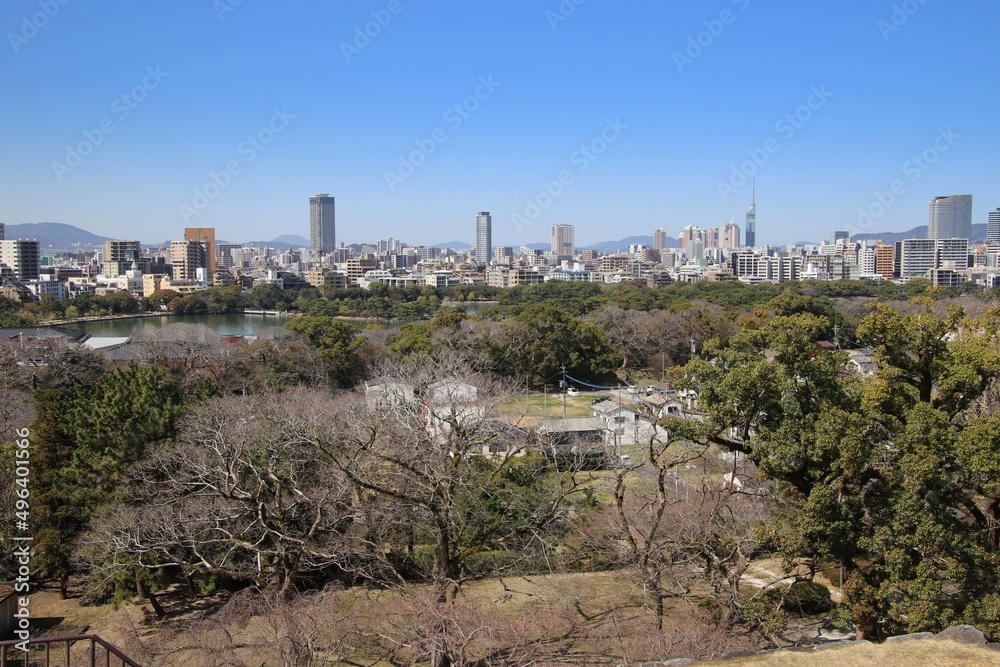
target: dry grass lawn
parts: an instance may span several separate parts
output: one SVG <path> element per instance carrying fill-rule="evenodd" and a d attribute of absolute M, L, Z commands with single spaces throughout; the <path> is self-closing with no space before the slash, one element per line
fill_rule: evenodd
<path fill-rule="evenodd" d="M 704 667 L 812 667 L 869 667 L 873 665 L 880 667 L 979 667 L 1000 666 L 1000 653 L 987 649 L 947 640 L 915 640 L 906 642 L 877 645 L 863 644 L 832 648 L 812 653 L 783 651 L 768 655 L 717 662 L 696 663 Z"/>

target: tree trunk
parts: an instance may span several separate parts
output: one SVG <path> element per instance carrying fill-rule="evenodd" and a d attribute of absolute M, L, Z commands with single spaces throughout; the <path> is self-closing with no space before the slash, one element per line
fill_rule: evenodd
<path fill-rule="evenodd" d="M 155 594 L 152 592 L 147 583 L 142 582 L 138 573 L 136 577 L 137 592 L 141 597 L 145 597 L 150 603 L 158 619 L 162 619 L 166 617 L 165 611 L 159 602 Z"/>

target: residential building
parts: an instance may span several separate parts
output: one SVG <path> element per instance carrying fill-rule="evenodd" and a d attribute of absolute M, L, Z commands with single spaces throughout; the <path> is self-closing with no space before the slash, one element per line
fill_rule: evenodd
<path fill-rule="evenodd" d="M 948 239 L 963 238 L 968 239 L 972 237 L 972 195 L 954 195 L 956 196 L 938 197 L 930 201 L 927 239 Z"/>
<path fill-rule="evenodd" d="M 875 266 L 874 273 L 888 279 L 892 279 L 895 275 L 895 246 L 891 245 L 883 244 L 882 241 L 878 241 L 874 249 L 875 259 Z"/>
<path fill-rule="evenodd" d="M 575 254 L 575 249 L 574 226 L 566 224 L 553 225 L 551 232 L 551 252 L 559 257 L 573 257 Z"/>
<path fill-rule="evenodd" d="M 348 286 L 352 287 L 356 287 L 367 272 L 378 268 L 379 264 L 378 260 L 371 256 L 367 256 L 348 260 L 346 263 Z"/>
<path fill-rule="evenodd" d="M 898 273 L 899 278 L 924 277 L 928 271 L 935 268 L 937 264 L 937 242 L 933 239 L 907 239 L 896 243 L 896 257 L 899 268 Z"/>
<path fill-rule="evenodd" d="M 488 265 L 492 256 L 492 220 L 490 212 L 478 212 L 476 219 L 476 244 L 474 250 L 474 261 L 480 265 Z"/>
<path fill-rule="evenodd" d="M 966 270 L 969 266 L 969 242 L 965 237 L 956 239 L 908 239 L 896 243 L 898 274 L 899 278 L 927 277 L 929 271 L 936 269 Z"/>
<path fill-rule="evenodd" d="M 992 246 L 1000 246 L 1000 207 L 995 211 L 990 211 L 988 217 L 987 231 L 986 238 L 987 245 Z"/>
<path fill-rule="evenodd" d="M 718 229 L 718 234 L 717 247 L 728 249 L 735 249 L 741 247 L 740 240 L 741 234 L 739 225 L 733 222 L 722 224 Z"/>
<path fill-rule="evenodd" d="M 336 250 L 335 198 L 326 193 L 314 195 L 310 200 L 310 248 L 314 255 L 321 257 Z"/>
<path fill-rule="evenodd" d="M 0 274 L 9 271 L 20 283 L 38 279 L 40 274 L 41 259 L 39 242 L 32 240 L 0 240 Z"/>
<path fill-rule="evenodd" d="M 208 269 L 213 274 L 217 268 L 217 248 L 215 230 L 214 228 L 185 228 L 185 234 L 184 239 L 187 241 L 193 241 L 205 244 Z"/>
<path fill-rule="evenodd" d="M 186 280 L 188 281 L 199 280 L 199 269 L 203 270 L 202 276 L 208 273 L 209 264 L 207 243 L 195 240 L 180 240 L 171 242 L 170 251 L 170 260 L 172 268 L 172 277 L 174 281 Z"/>

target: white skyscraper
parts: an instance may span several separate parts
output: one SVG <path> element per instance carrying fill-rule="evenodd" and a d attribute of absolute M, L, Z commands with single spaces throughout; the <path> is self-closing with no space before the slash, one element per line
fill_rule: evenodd
<path fill-rule="evenodd" d="M 478 212 L 476 220 L 476 244 L 474 254 L 474 258 L 477 264 L 484 265 L 489 264 L 492 256 L 492 237 L 491 233 L 492 221 L 490 212 Z"/>
<path fill-rule="evenodd" d="M 1000 246 L 1000 207 L 995 211 L 989 211 L 986 238 L 987 244 L 991 246 Z"/>
<path fill-rule="evenodd" d="M 318 194 L 310 198 L 310 249 L 315 255 L 332 253 L 336 248 L 335 229 L 335 198 L 325 194 Z"/>
<path fill-rule="evenodd" d="M 755 179 L 752 188 L 752 201 L 746 215 L 745 242 L 745 246 L 752 248 L 756 246 L 756 214 L 755 191 Z"/>

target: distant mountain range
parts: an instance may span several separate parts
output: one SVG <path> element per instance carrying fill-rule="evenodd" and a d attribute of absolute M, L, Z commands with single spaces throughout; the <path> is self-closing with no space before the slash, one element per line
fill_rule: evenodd
<path fill-rule="evenodd" d="M 853 234 L 851 238 L 855 241 L 872 241 L 881 240 L 884 244 L 889 245 L 908 239 L 922 239 L 927 237 L 928 225 L 922 225 L 903 232 L 882 232 Z M 976 243 L 985 242 L 986 236 L 987 224 L 972 224 L 972 237 L 969 242 Z M 816 245 L 820 241 L 798 241 L 796 245 Z"/>
<path fill-rule="evenodd" d="M 51 222 L 14 224 L 5 225 L 5 239 L 38 240 L 42 250 L 74 250 L 87 249 L 103 245 L 108 238 L 96 235 L 72 225 Z"/>
<path fill-rule="evenodd" d="M 43 222 L 41 223 L 9 224 L 5 226 L 5 238 L 10 239 L 24 239 L 39 240 L 42 250 L 55 251 L 84 250 L 102 246 L 109 237 L 99 236 L 78 227 L 62 223 Z M 608 255 L 627 250 L 630 245 L 641 244 L 652 247 L 653 241 L 652 236 L 631 236 L 615 241 L 607 241 L 579 248 L 577 250 L 595 250 Z M 915 238 L 926 238 L 927 226 L 923 225 L 904 232 L 878 232 L 855 234 L 852 238 L 857 241 L 881 239 L 887 245 L 901 240 Z M 268 246 L 284 250 L 309 246 L 309 239 L 298 235 L 286 234 L 271 240 L 249 242 L 259 246 Z M 443 249 L 466 250 L 472 247 L 468 242 L 451 241 L 431 246 Z M 971 242 L 983 242 L 986 236 L 986 224 L 973 224 Z M 549 250 L 550 243 L 530 243 L 525 246 L 537 250 Z M 667 236 L 667 247 L 677 247 L 677 240 Z M 151 243 L 143 242 L 144 246 L 159 247 L 163 242 Z M 799 244 L 813 243 L 817 241 L 803 241 Z M 360 244 L 353 244 L 360 249 Z"/>

